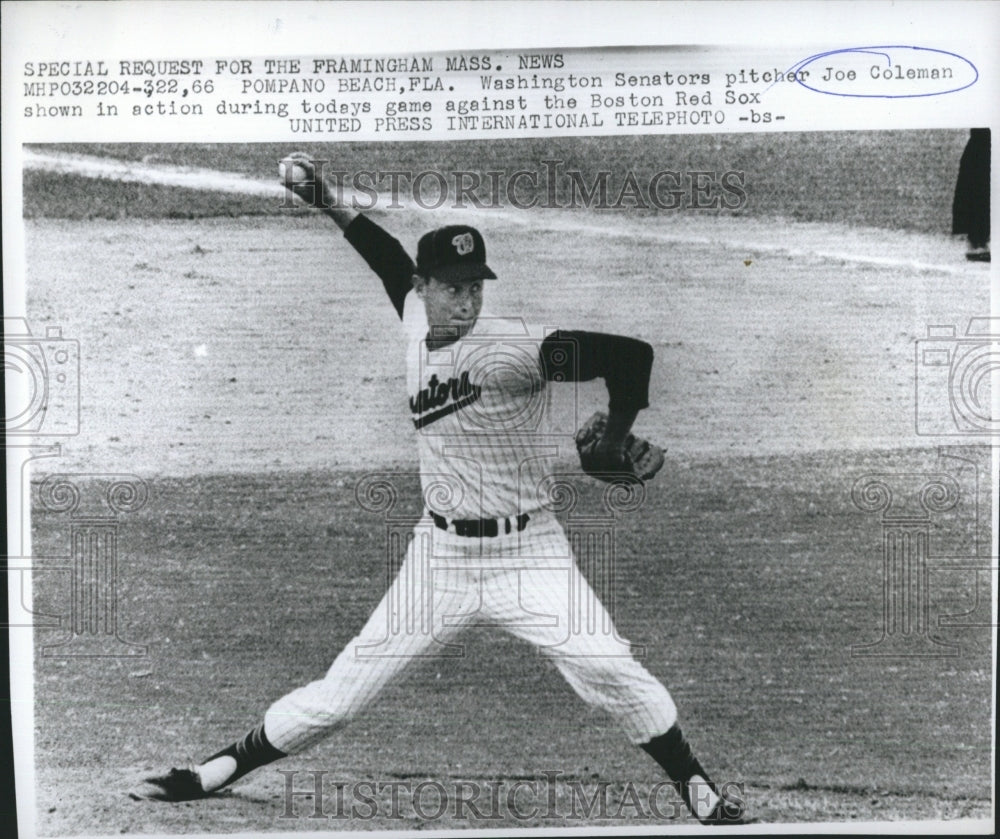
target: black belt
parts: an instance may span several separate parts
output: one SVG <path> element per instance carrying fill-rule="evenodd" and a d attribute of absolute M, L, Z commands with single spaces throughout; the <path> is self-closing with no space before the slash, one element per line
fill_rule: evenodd
<path fill-rule="evenodd" d="M 449 524 L 453 525 L 455 534 L 459 536 L 472 538 L 495 537 L 501 533 L 510 534 L 514 527 L 518 533 L 524 530 L 530 518 L 529 514 L 523 513 L 514 518 L 492 519 L 449 520 L 431 511 L 429 511 L 436 527 L 443 530 L 448 530 Z"/>

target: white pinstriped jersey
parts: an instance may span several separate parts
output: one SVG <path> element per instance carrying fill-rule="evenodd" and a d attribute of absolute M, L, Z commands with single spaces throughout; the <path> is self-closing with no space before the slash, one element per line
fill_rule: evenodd
<path fill-rule="evenodd" d="M 557 439 L 545 433 L 550 396 L 539 360 L 540 343 L 552 330 L 530 326 L 515 318 L 493 318 L 482 314 L 466 336 L 438 350 L 428 350 L 426 339 L 429 329 L 423 302 L 414 293 L 406 296 L 402 323 L 407 335 L 407 385 L 411 415 L 417 430 L 419 456 L 425 506 L 449 519 L 503 518 L 540 509 L 539 487 L 558 456 Z"/>
<path fill-rule="evenodd" d="M 265 716 L 265 733 L 272 746 L 292 755 L 352 720 L 416 659 L 464 654 L 457 638 L 466 626 L 492 624 L 530 643 L 551 660 L 582 699 L 613 714 L 633 742 L 642 745 L 672 728 L 677 711 L 667 689 L 630 655 L 629 642 L 619 637 L 607 610 L 574 561 L 574 549 L 552 511 L 543 509 L 548 494 L 540 490 L 558 458 L 559 438 L 546 432 L 550 393 L 545 381 L 585 381 L 601 375 L 608 384 L 609 400 L 627 409 L 644 407 L 651 352 L 643 352 L 635 340 L 589 333 L 560 333 L 546 349 L 544 370 L 539 356 L 550 329 L 526 326 L 520 319 L 481 316 L 466 336 L 437 350 L 427 349 L 428 324 L 424 302 L 409 288 L 414 266 L 399 243 L 362 215 L 344 233 L 383 282 L 407 333 L 407 384 L 411 414 L 417 433 L 424 506 L 446 519 L 501 519 L 531 513 L 525 527 L 472 537 L 445 529 L 429 515 L 416 524 L 403 562 L 378 606 L 354 640 L 341 651 L 323 679 L 311 682 L 275 701 Z M 589 540 L 588 558 L 605 576 L 613 572 L 606 539 Z M 634 376 L 639 386 L 622 384 Z"/>

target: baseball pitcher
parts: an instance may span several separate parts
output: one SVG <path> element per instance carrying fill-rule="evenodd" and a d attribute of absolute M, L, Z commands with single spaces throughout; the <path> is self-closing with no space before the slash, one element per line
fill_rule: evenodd
<path fill-rule="evenodd" d="M 539 434 L 553 383 L 604 379 L 608 394 L 607 410 L 595 414 L 578 432 L 576 442 L 583 470 L 601 480 L 634 486 L 653 477 L 663 464 L 663 451 L 629 431 L 639 411 L 647 406 L 653 348 L 634 338 L 591 332 L 545 329 L 482 313 L 485 289 L 497 276 L 487 265 L 485 242 L 474 227 L 455 225 L 432 230 L 420 239 L 415 264 L 397 240 L 366 216 L 351 209 L 317 173 L 315 162 L 298 152 L 280 162 L 283 184 L 302 200 L 325 211 L 381 281 L 405 335 L 408 402 L 418 448 L 424 511 L 398 572 L 364 627 L 336 658 L 325 676 L 276 700 L 249 734 L 198 765 L 148 779 L 148 797 L 171 802 L 205 798 L 260 766 L 305 749 L 360 715 L 385 687 L 422 656 L 447 654 L 466 625 L 487 623 L 529 642 L 551 662 L 582 699 L 614 716 L 628 738 L 659 762 L 698 821 L 714 825 L 746 823 L 743 800 L 716 786 L 694 756 L 678 724 L 676 709 L 668 690 L 635 659 L 577 565 L 563 529 L 546 503 L 545 482 L 552 478 L 556 450 Z M 587 601 L 592 612 L 582 628 L 571 604 Z"/>

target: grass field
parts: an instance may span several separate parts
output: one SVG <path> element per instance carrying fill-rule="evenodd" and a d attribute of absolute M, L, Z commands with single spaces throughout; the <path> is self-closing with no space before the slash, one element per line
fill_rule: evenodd
<path fill-rule="evenodd" d="M 304 144 L 301 149 L 328 162 L 328 171 L 468 171 L 483 174 L 493 169 L 510 174 L 519 170 L 544 171 L 541 160 L 561 161 L 560 171 L 579 171 L 590 185 L 598 171 L 609 170 L 618 175 L 611 183 L 621 183 L 625 171 L 632 170 L 643 184 L 657 171 L 745 172 L 748 202 L 736 215 L 810 222 L 825 222 L 934 233 L 950 231 L 951 204 L 960 157 L 968 136 L 966 131 L 929 130 L 904 132 L 872 131 L 823 136 L 801 133 L 763 135 L 737 134 L 572 138 L 473 142 Z M 193 218 L 289 214 L 257 198 L 184 190 L 30 172 L 26 173 L 24 212 L 28 218 Z M 273 178 L 276 161 L 289 151 L 285 146 L 260 143 L 235 146 L 222 144 L 154 145 L 150 144 L 48 145 L 43 148 L 155 164 L 204 167 L 259 178 Z M 569 185 L 566 177 L 556 179 L 557 199 L 565 204 Z M 685 213 L 668 210 L 658 213 L 672 218 Z M 699 210 L 700 218 L 713 213 Z"/>
<path fill-rule="evenodd" d="M 639 513 L 624 517 L 618 530 L 616 619 L 622 635 L 646 647 L 645 663 L 674 693 L 687 733 L 719 779 L 744 783 L 751 810 L 765 824 L 986 819 L 992 816 L 992 659 L 990 628 L 937 626 L 939 617 L 969 612 L 991 594 L 971 566 L 990 566 L 988 449 L 962 438 L 920 437 L 914 431 L 914 344 L 930 323 L 960 323 L 989 312 L 989 268 L 967 264 L 946 232 L 962 131 L 658 139 L 676 168 L 746 168 L 751 202 L 737 214 L 482 211 L 478 217 L 501 280 L 489 289 L 489 308 L 540 322 L 638 335 L 657 350 L 651 401 L 636 429 L 668 446 L 668 462 Z M 423 664 L 352 725 L 308 753 L 256 773 L 217 799 L 178 806 L 135 801 L 126 794 L 146 772 L 200 759 L 244 732 L 275 697 L 322 672 L 371 611 L 385 587 L 384 522 L 357 506 L 353 488 L 368 469 L 398 469 L 406 512 L 416 514 L 415 446 L 407 425 L 401 353 L 392 312 L 361 263 L 326 221 L 301 212 L 284 215 L 250 198 L 31 171 L 25 176 L 28 311 L 33 327 L 56 323 L 81 345 L 82 431 L 43 472 L 134 472 L 146 480 L 150 501 L 119 525 L 119 625 L 123 638 L 150 646 L 146 657 L 120 660 L 35 659 L 37 818 L 42 835 L 212 832 L 554 827 L 670 829 L 688 822 L 644 818 L 619 805 L 629 782 L 644 794 L 662 778 L 648 757 L 624 741 L 608 719 L 585 708 L 551 668 L 520 642 L 475 629 L 462 659 Z M 570 784 L 608 785 L 612 816 L 575 819 L 388 818 L 311 819 L 308 798 L 287 819 L 280 770 L 328 771 L 330 781 L 533 782 L 556 770 L 559 811 L 569 812 Z M 878 640 L 882 624 L 882 521 L 852 503 L 851 487 L 866 474 L 951 475 L 961 491 L 957 505 L 930 521 L 929 614 L 935 637 L 957 646 L 951 658 L 859 658 L 851 646 Z M 201 166 L 270 179 L 279 149 L 193 146 L 61 149 L 155 164 Z M 387 166 L 474 165 L 486 154 L 506 166 L 554 151 L 514 142 L 485 148 L 468 145 L 337 147 L 337 154 Z M 653 140 L 621 139 L 607 146 L 580 142 L 554 150 L 585 169 L 620 154 L 648 172 L 659 164 Z M 36 556 L 68 554 L 68 517 L 36 508 L 32 524 Z M 557 394 L 562 431 L 602 404 L 599 385 Z M 69 576 L 41 573 L 36 582 L 36 609 L 65 612 Z M 410 249 L 429 219 L 389 210 L 378 215 Z M 58 632 L 38 631 L 35 649 L 58 640 Z M 596 504 L 596 486 L 581 478 L 584 501 Z"/>

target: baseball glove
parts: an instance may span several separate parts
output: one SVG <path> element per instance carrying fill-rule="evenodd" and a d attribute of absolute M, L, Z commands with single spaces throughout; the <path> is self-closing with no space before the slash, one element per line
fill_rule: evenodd
<path fill-rule="evenodd" d="M 652 478 L 664 465 L 664 453 L 662 449 L 641 438 L 629 433 L 620 449 L 601 446 L 608 418 L 605 412 L 595 412 L 577 432 L 575 439 L 582 469 L 594 478 L 607 482 L 634 481 L 643 482 Z"/>

